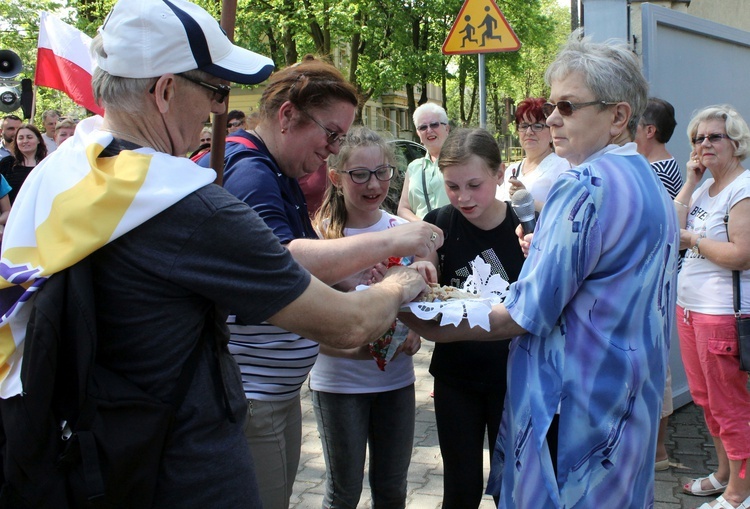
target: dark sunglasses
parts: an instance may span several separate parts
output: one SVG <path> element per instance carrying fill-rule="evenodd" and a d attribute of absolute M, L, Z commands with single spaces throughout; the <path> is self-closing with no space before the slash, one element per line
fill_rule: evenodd
<path fill-rule="evenodd" d="M 692 138 L 692 143 L 695 145 L 701 145 L 706 140 L 708 140 L 710 144 L 714 144 L 724 139 L 732 139 L 728 135 L 719 133 L 716 133 L 704 136 L 703 135 Z"/>
<path fill-rule="evenodd" d="M 421 132 L 425 132 L 428 128 L 432 129 L 433 131 L 437 130 L 440 126 L 441 125 L 447 125 L 447 123 L 445 122 L 430 122 L 432 123 L 419 125 L 416 129 Z"/>
<path fill-rule="evenodd" d="M 215 85 L 186 76 L 186 75 L 178 73 L 174 76 L 178 76 L 197 85 L 209 90 L 214 93 L 213 99 L 218 103 L 223 103 L 229 95 L 231 88 L 228 86 L 223 84 Z M 148 92 L 154 94 L 157 80 Z"/>
<path fill-rule="evenodd" d="M 549 117 L 556 108 L 562 116 L 571 116 L 576 110 L 593 105 L 614 105 L 618 104 L 617 102 L 599 101 L 595 101 L 580 103 L 573 103 L 569 101 L 559 101 L 556 103 L 552 103 L 548 102 L 542 105 L 542 111 L 545 117 Z"/>

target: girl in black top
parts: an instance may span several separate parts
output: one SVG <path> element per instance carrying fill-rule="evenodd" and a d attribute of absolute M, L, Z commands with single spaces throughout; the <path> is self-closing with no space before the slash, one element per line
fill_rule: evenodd
<path fill-rule="evenodd" d="M 439 284 L 462 287 L 471 272 L 470 262 L 479 256 L 492 267 L 492 274 L 499 274 L 510 283 L 516 281 L 524 260 L 515 231 L 518 222 L 508 203 L 495 199 L 498 184 L 502 182 L 504 169 L 497 143 L 487 131 L 482 129 L 464 129 L 451 132 L 442 149 L 439 164 L 451 204 L 428 213 L 423 219 L 442 228 L 445 234 L 445 241 L 432 260 L 439 269 Z M 492 455 L 501 419 L 506 388 L 506 369 L 509 341 L 489 342 L 469 341 L 436 344 L 429 371 L 435 377 L 434 394 L 436 420 L 440 447 L 444 465 L 443 509 L 471 509 L 479 506 L 483 492 L 483 454 L 486 431 Z"/>

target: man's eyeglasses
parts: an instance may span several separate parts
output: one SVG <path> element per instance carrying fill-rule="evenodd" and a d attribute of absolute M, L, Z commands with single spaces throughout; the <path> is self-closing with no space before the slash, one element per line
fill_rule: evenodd
<path fill-rule="evenodd" d="M 542 105 L 542 110 L 545 117 L 549 117 L 556 108 L 562 116 L 570 116 L 577 110 L 588 106 L 597 105 L 614 105 L 618 104 L 617 102 L 599 101 L 595 101 L 580 103 L 573 103 L 569 101 L 559 101 L 556 103 L 552 103 L 548 102 Z"/>
<path fill-rule="evenodd" d="M 428 128 L 433 130 L 433 131 L 437 130 L 440 126 L 441 125 L 447 125 L 447 123 L 445 122 L 433 122 L 426 124 L 422 124 L 417 127 L 418 132 L 425 132 Z"/>
<path fill-rule="evenodd" d="M 350 170 L 339 171 L 342 173 L 348 173 L 350 177 L 355 184 L 365 184 L 372 178 L 373 174 L 377 180 L 385 182 L 391 180 L 394 174 L 395 167 L 387 164 L 386 165 L 382 165 L 372 170 L 365 168 L 357 168 Z"/>
<path fill-rule="evenodd" d="M 212 91 L 214 95 L 213 98 L 217 103 L 223 103 L 228 96 L 231 90 L 229 86 L 223 84 L 215 85 L 189 77 L 183 74 L 174 74 L 197 85 Z M 154 94 L 157 80 L 148 92 Z"/>
<path fill-rule="evenodd" d="M 227 127 L 230 128 L 234 128 L 242 126 L 243 122 L 241 121 L 232 121 L 227 123 Z"/>
<path fill-rule="evenodd" d="M 703 135 L 693 138 L 692 139 L 692 143 L 697 146 L 703 144 L 704 140 L 708 140 L 710 144 L 714 144 L 718 142 L 723 139 L 732 139 L 728 135 L 720 133 L 716 133 L 705 136 Z"/>
<path fill-rule="evenodd" d="M 526 133 L 529 128 L 534 132 L 541 132 L 544 128 L 548 128 L 547 124 L 541 123 L 518 123 L 518 129 L 519 133 Z"/>
<path fill-rule="evenodd" d="M 330 145 L 336 144 L 340 145 L 344 142 L 345 135 L 334 131 L 329 130 L 310 114 L 301 108 L 300 111 L 306 115 L 309 118 L 316 124 L 326 132 L 327 136 L 327 143 Z"/>

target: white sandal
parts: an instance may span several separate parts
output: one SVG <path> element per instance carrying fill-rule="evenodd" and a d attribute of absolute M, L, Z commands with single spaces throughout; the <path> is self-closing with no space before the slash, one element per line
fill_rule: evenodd
<path fill-rule="evenodd" d="M 722 483 L 718 481 L 712 472 L 708 477 L 693 479 L 692 484 L 683 486 L 683 492 L 696 496 L 709 496 L 721 493 L 726 489 L 727 483 Z M 706 490 L 701 489 L 702 481 L 707 478 L 713 487 Z M 720 505 L 715 507 L 721 507 Z M 731 509 L 737 509 L 736 507 Z M 705 509 L 701 507 L 700 509 Z"/>
<path fill-rule="evenodd" d="M 747 497 L 740 505 L 736 507 L 727 501 L 723 496 L 719 496 L 716 500 L 717 503 L 714 505 L 707 503 L 702 504 L 698 509 L 750 509 L 750 496 Z"/>

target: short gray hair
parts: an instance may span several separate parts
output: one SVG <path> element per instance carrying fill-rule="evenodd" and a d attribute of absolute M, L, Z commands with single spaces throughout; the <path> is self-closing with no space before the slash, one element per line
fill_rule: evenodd
<path fill-rule="evenodd" d="M 92 87 L 95 100 L 106 109 L 110 108 L 114 110 L 137 111 L 143 108 L 145 98 L 159 76 L 148 78 L 127 78 L 112 75 L 97 66 L 92 77 Z M 106 56 L 101 35 L 97 35 L 92 41 L 90 47 L 91 53 L 96 60 L 98 56 Z M 205 72 L 197 70 L 187 71 L 188 72 L 179 73 L 199 80 L 206 81 L 212 76 Z"/>
<path fill-rule="evenodd" d="M 415 109 L 413 116 L 413 121 L 416 128 L 419 124 L 419 120 L 424 113 L 433 113 L 438 114 L 442 122 L 448 123 L 449 119 L 445 109 L 436 103 L 426 102 Z"/>
<path fill-rule="evenodd" d="M 594 95 L 596 100 L 611 102 L 627 102 L 631 108 L 631 117 L 628 122 L 628 129 L 633 140 L 640 118 L 645 110 L 648 99 L 648 83 L 643 75 L 636 55 L 629 49 L 624 41 L 611 39 L 603 43 L 593 42 L 590 37 L 582 37 L 580 29 L 571 34 L 567 42 L 545 73 L 545 79 L 548 85 L 555 81 L 563 79 L 572 73 L 577 72 L 581 74 L 587 87 Z"/>
<path fill-rule="evenodd" d="M 692 139 L 696 137 L 699 124 L 706 121 L 713 120 L 720 120 L 724 121 L 726 133 L 735 145 L 734 156 L 742 161 L 747 157 L 750 144 L 750 129 L 746 122 L 733 106 L 726 104 L 722 105 L 715 105 L 706 107 L 694 114 L 688 126 L 687 131 L 688 137 L 692 147 Z"/>

